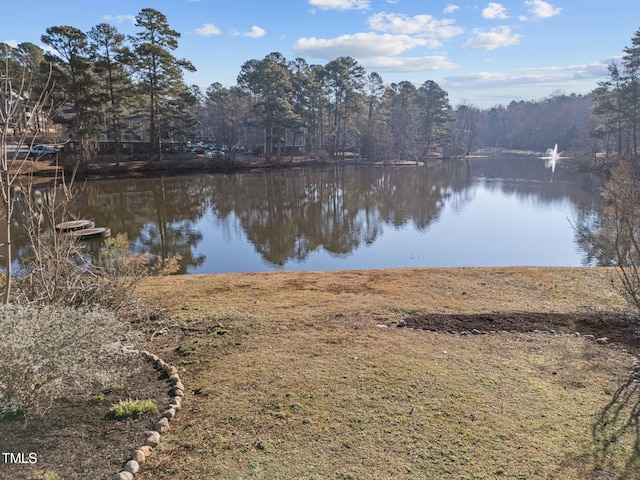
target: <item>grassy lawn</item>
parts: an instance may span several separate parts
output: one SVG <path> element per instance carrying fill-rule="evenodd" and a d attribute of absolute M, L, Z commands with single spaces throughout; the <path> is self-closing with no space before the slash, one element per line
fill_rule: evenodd
<path fill-rule="evenodd" d="M 171 277 L 155 279 L 147 285 L 147 296 L 166 305 L 169 313 L 147 329 L 151 332 L 167 329 L 154 337 L 151 348 L 179 367 L 187 389 L 186 403 L 161 445 L 135 478 L 242 479 L 640 479 L 640 437 L 637 420 L 640 400 L 636 385 L 627 381 L 632 357 L 621 349 L 602 346 L 570 334 L 534 332 L 464 335 L 397 328 L 406 315 L 417 312 L 457 313 L 526 311 L 564 313 L 623 309 L 624 302 L 611 287 L 613 271 L 605 269 L 440 269 L 355 272 L 294 272 Z"/>

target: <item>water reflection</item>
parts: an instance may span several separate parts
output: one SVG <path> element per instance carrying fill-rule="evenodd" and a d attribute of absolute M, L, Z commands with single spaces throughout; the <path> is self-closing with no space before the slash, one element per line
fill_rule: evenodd
<path fill-rule="evenodd" d="M 88 181 L 74 209 L 79 216 L 94 218 L 97 225 L 109 226 L 113 234 L 127 233 L 134 251 L 150 253 L 164 258 L 178 254 L 182 256 L 181 273 L 205 273 L 223 271 L 262 271 L 280 268 L 303 269 L 368 268 L 418 266 L 462 266 L 510 264 L 573 265 L 583 262 L 567 218 L 596 211 L 598 184 L 593 177 L 562 169 L 556 170 L 553 184 L 549 182 L 549 173 L 539 159 L 512 159 L 445 162 L 425 167 L 336 167 L 317 169 L 303 168 L 251 173 L 198 175 L 166 178 Z M 531 242 L 548 242 L 554 239 L 558 253 L 552 260 L 539 259 L 535 244 L 516 236 L 520 230 L 536 237 Z M 14 237 L 18 255 L 26 253 L 25 235 L 17 221 Z M 100 243 L 88 243 L 88 250 L 95 253 Z"/>

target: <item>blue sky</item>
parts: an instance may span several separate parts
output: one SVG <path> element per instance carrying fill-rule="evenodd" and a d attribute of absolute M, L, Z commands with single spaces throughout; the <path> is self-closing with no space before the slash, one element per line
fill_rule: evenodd
<path fill-rule="evenodd" d="M 86 32 L 99 23 L 110 23 L 126 34 L 135 34 L 134 17 L 143 8 L 155 8 L 167 16 L 169 25 L 181 33 L 177 56 L 190 60 L 199 71 L 185 75 L 185 80 L 204 89 L 215 81 L 227 86 L 234 85 L 241 66 L 245 61 L 278 51 L 288 59 L 303 57 L 310 63 L 324 64 L 340 56 L 353 56 L 370 72 L 377 71 L 386 83 L 408 80 L 418 85 L 432 79 L 448 92 L 453 106 L 463 101 L 482 107 L 505 104 L 512 100 L 540 99 L 558 90 L 568 93 L 587 93 L 606 77 L 608 63 L 619 58 L 640 25 L 640 0 L 443 0 L 65 0 L 55 1 L 27 0 L 4 3 L 0 23 L 0 41 L 12 43 L 29 42 L 40 44 L 40 37 L 49 26 L 70 25 Z"/>

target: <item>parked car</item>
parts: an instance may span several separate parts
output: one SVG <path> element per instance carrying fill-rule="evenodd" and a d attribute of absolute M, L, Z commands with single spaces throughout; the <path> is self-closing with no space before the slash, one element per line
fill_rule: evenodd
<path fill-rule="evenodd" d="M 221 157 L 225 157 L 226 153 L 226 147 L 222 146 L 222 147 L 217 146 L 207 150 L 205 152 L 205 156 L 218 157 L 223 158 Z"/>
<path fill-rule="evenodd" d="M 44 145 L 40 145 L 31 149 L 29 153 L 29 157 L 35 158 L 50 157 L 56 155 L 57 151 L 54 147 Z"/>
<path fill-rule="evenodd" d="M 197 145 L 192 147 L 188 150 L 192 153 L 201 154 L 205 153 L 205 147 L 200 145 Z"/>

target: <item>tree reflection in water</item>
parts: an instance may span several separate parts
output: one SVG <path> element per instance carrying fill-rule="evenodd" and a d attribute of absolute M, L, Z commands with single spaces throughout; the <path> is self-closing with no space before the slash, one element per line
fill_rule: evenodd
<path fill-rule="evenodd" d="M 380 241 L 385 226 L 394 229 L 410 226 L 415 230 L 425 232 L 436 223 L 446 206 L 455 211 L 462 210 L 474 197 L 474 185 L 480 178 L 487 180 L 485 188 L 502 189 L 523 198 L 535 198 L 535 202 L 551 202 L 569 197 L 579 210 L 592 211 L 598 187 L 589 179 L 577 180 L 574 172 L 566 173 L 571 181 L 562 182 L 562 170 L 556 173 L 555 183 L 541 182 L 546 174 L 543 163 L 529 160 L 525 162 L 513 160 L 499 167 L 487 160 L 443 162 L 423 167 L 384 167 L 338 166 L 322 168 L 296 168 L 258 172 L 202 174 L 162 178 L 144 178 L 88 181 L 75 208 L 77 216 L 95 218 L 96 224 L 109 226 L 113 234 L 127 233 L 135 253 L 148 253 L 163 258 L 178 254 L 182 256 L 181 273 L 199 271 L 199 267 L 217 260 L 205 257 L 219 254 L 215 246 L 207 245 L 212 240 L 209 232 L 215 231 L 218 238 L 225 232 L 227 242 L 248 242 L 270 268 L 280 268 L 291 262 L 298 264 L 305 262 L 313 252 L 323 251 L 334 257 L 344 258 L 365 247 Z M 18 251 L 26 254 L 26 239 L 17 221 L 15 235 Z M 88 251 L 95 255 L 100 243 L 88 243 Z M 205 271 L 221 271 L 214 268 Z"/>

